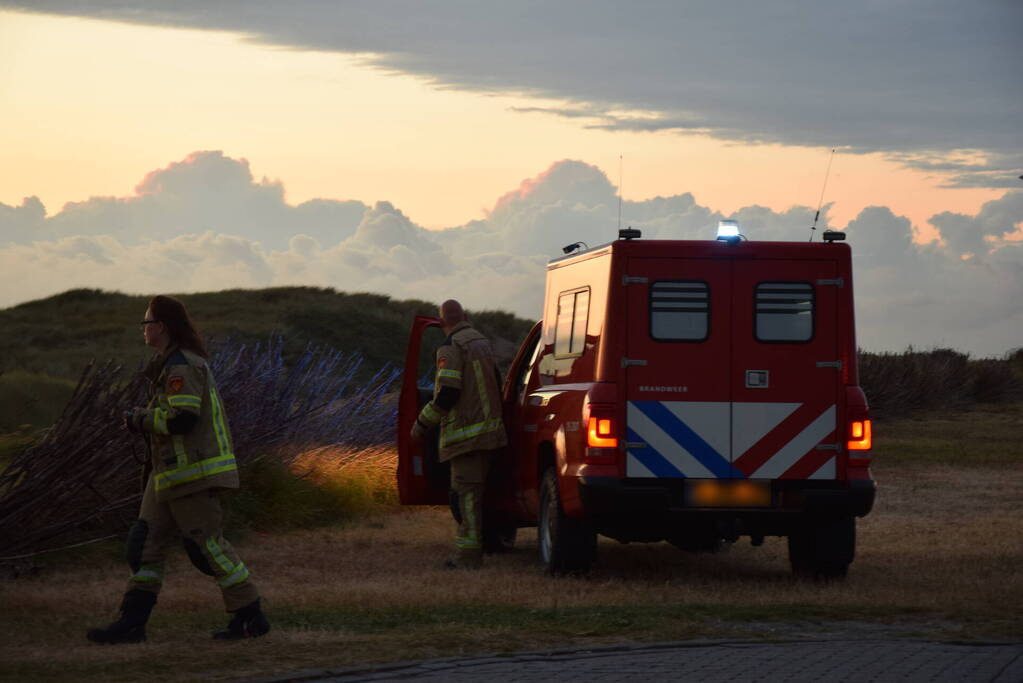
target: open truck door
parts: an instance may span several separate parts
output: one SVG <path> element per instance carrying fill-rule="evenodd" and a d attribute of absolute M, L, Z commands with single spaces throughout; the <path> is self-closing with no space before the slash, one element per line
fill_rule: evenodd
<path fill-rule="evenodd" d="M 427 330 L 440 326 L 440 319 L 416 315 L 413 322 L 407 347 L 402 385 L 399 401 L 397 432 L 398 456 L 397 479 L 400 503 L 404 505 L 447 505 L 449 501 L 449 468 L 447 463 L 438 463 L 438 436 L 436 432 L 419 441 L 413 441 L 410 435 L 412 427 L 421 409 L 432 398 L 432 387 L 420 387 L 419 380 L 430 367 L 430 362 L 421 362 L 423 337 Z"/>

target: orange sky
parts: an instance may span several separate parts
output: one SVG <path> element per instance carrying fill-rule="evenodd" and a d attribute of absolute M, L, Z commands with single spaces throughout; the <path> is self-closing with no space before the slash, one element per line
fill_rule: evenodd
<path fill-rule="evenodd" d="M 617 185 L 620 155 L 624 155 L 624 196 L 631 201 L 692 191 L 698 203 L 726 213 L 756 203 L 781 211 L 795 204 L 816 207 L 828 159 L 829 149 L 729 144 L 703 136 L 587 130 L 580 120 L 514 112 L 510 108 L 559 105 L 519 95 L 486 95 L 436 88 L 420 79 L 369 69 L 353 56 L 283 50 L 254 45 L 230 34 L 137 26 L 0 11 L 0 202 L 17 206 L 25 196 L 38 195 L 52 216 L 65 203 L 99 195 L 124 196 L 149 172 L 198 150 L 217 149 L 232 157 L 249 159 L 254 174 L 282 180 L 291 204 L 317 197 L 391 202 L 417 223 L 432 228 L 456 226 L 483 215 L 499 197 L 562 158 L 577 159 L 600 167 Z M 841 228 L 866 205 L 884 205 L 912 220 L 924 240 L 933 234 L 925 220 L 942 210 L 974 214 L 984 202 L 1002 195 L 993 190 L 941 189 L 941 177 L 901 168 L 877 155 L 854 155 L 838 151 L 833 163 L 824 202 L 832 203 L 832 224 Z"/>

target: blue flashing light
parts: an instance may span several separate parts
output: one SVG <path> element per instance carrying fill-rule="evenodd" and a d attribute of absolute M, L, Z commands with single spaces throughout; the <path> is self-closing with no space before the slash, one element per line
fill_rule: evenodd
<path fill-rule="evenodd" d="M 738 242 L 743 238 L 739 232 L 739 226 L 737 220 L 720 220 L 718 225 L 717 236 L 716 240 L 724 241 L 733 244 Z"/>

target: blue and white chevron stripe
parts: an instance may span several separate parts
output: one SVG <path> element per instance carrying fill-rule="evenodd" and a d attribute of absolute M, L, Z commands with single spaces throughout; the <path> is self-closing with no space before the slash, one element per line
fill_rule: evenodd
<path fill-rule="evenodd" d="M 630 477 L 744 478 L 744 474 L 732 466 L 730 459 L 731 404 L 727 402 L 686 402 L 630 401 L 627 408 L 627 441 L 633 443 L 643 442 L 647 446 L 628 448 L 626 475 Z"/>

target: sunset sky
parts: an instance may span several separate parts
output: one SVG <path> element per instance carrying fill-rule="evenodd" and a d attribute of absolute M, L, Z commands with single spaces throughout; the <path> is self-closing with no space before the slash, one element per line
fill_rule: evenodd
<path fill-rule="evenodd" d="M 1023 40 L 1023 3 L 1013 1 L 721 2 L 513 2 L 380 0 L 219 3 L 43 0 L 29 3 L 0 1 L 0 307 L 82 286 L 144 293 L 303 284 L 439 299 L 465 291 L 468 305 L 539 315 L 544 263 L 567 241 L 606 242 L 614 237 L 621 186 L 624 221 L 658 237 L 711 238 L 718 217 L 739 217 L 749 238 L 806 240 L 830 162 L 822 225 L 848 230 L 858 267 L 860 343 L 870 350 L 949 345 L 980 354 L 999 354 L 1023 343 Z"/>

